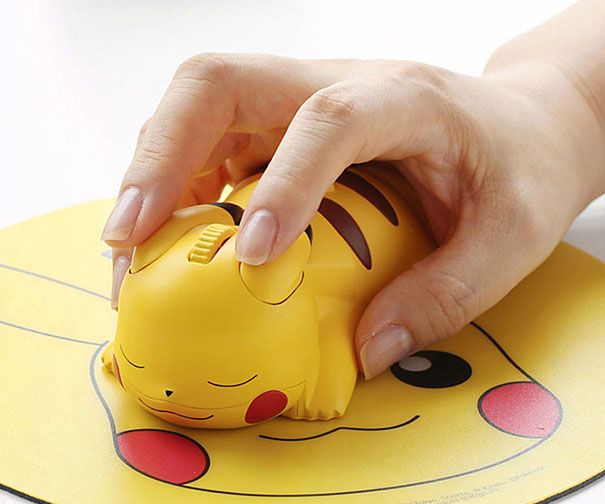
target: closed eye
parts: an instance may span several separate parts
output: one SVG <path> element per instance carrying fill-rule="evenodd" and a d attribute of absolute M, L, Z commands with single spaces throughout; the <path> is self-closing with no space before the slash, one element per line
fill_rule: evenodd
<path fill-rule="evenodd" d="M 129 359 L 128 358 L 125 353 L 121 345 L 120 344 L 120 349 L 122 354 L 128 363 L 137 368 L 141 369 L 145 367 L 146 366 L 138 365 L 136 364 Z"/>
<path fill-rule="evenodd" d="M 217 383 L 210 381 L 206 382 L 210 384 L 219 387 L 235 387 L 240 386 L 246 384 L 250 382 L 258 376 L 256 373 L 255 375 L 248 379 L 242 382 L 234 384 L 223 384 Z"/>

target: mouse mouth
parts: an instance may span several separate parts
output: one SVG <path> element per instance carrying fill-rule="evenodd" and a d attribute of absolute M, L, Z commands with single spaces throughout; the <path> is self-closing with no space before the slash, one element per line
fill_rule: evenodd
<path fill-rule="evenodd" d="M 183 418 L 195 420 L 208 420 L 214 417 L 213 413 L 205 417 L 194 417 L 181 414 L 171 410 L 167 410 L 155 408 L 146 403 L 141 399 L 139 397 L 139 401 L 148 408 L 152 410 L 157 412 L 166 413 L 178 416 Z"/>
<path fill-rule="evenodd" d="M 138 401 L 151 410 L 160 413 L 175 415 L 183 418 L 202 421 L 211 419 L 216 414 L 234 408 L 239 408 L 250 404 L 254 396 L 236 404 L 218 407 L 197 407 L 165 400 L 155 398 L 144 393 L 134 386 L 127 380 L 123 378 L 123 382 L 127 384 L 136 393 Z M 281 389 L 286 393 L 304 385 L 306 380 Z M 192 416 L 199 412 L 206 416 Z M 182 413 L 176 411 L 182 411 Z"/>
<path fill-rule="evenodd" d="M 199 411 L 204 413 L 212 411 L 219 411 L 242 406 L 248 403 L 249 400 L 235 404 L 218 407 L 198 407 L 180 403 L 156 398 L 144 393 L 132 384 L 131 382 L 124 378 L 122 378 L 124 383 L 125 383 L 136 393 L 138 400 L 146 406 L 155 411 L 173 413 L 183 417 L 196 419 L 198 417 L 185 415 L 181 413 L 177 413 L 173 410 L 175 409 L 188 412 L 194 414 Z M 156 407 L 150 405 L 149 403 L 154 404 Z M 199 417 L 202 419 L 206 419 L 206 417 Z M 170 409 L 162 409 L 164 408 L 172 408 Z M 141 397 L 145 399 L 144 402 Z"/>

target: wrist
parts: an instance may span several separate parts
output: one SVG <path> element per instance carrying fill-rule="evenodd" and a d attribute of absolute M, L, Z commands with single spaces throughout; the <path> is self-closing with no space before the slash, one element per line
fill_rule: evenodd
<path fill-rule="evenodd" d="M 546 113 L 546 121 L 542 113 L 537 120 L 544 121 L 544 134 L 553 136 L 549 142 L 558 148 L 563 145 L 567 148 L 560 150 L 569 156 L 569 175 L 577 181 L 580 192 L 579 204 L 582 208 L 594 199 L 605 193 L 605 117 L 600 103 L 585 82 L 572 70 L 549 61 L 530 61 L 522 63 L 512 63 L 509 59 L 504 66 L 492 60 L 486 69 L 484 77 L 497 81 L 514 93 L 520 95 L 540 111 Z"/>

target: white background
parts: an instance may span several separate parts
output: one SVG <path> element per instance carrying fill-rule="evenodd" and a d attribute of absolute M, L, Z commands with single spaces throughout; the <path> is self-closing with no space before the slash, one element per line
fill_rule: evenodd
<path fill-rule="evenodd" d="M 570 0 L 456 0 L 400 1 L 373 0 L 369 2 L 312 0 L 291 1 L 285 0 L 248 1 L 239 0 L 187 1 L 132 0 L 119 2 L 83 0 L 26 1 L 0 4 L 0 228 L 57 208 L 114 195 L 131 156 L 139 128 L 154 109 L 180 61 L 199 52 L 263 52 L 309 58 L 390 58 L 418 60 L 478 76 L 489 55 L 499 45 L 571 5 Z M 605 260 L 605 200 L 596 201 L 576 222 L 567 239 Z M 605 500 L 605 481 L 568 499 L 572 504 Z M 0 500 L 21 501 L 0 491 Z"/>

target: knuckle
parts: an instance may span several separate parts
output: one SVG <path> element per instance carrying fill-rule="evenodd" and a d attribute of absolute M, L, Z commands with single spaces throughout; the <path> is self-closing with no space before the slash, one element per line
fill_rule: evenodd
<path fill-rule="evenodd" d="M 139 138 L 143 137 L 147 131 L 149 124 L 151 119 L 147 119 L 140 128 L 139 133 Z"/>
<path fill-rule="evenodd" d="M 431 342 L 440 340 L 455 333 L 471 320 L 473 315 L 472 310 L 476 303 L 477 293 L 470 285 L 459 277 L 443 271 L 431 270 L 425 284 L 426 298 L 423 306 L 428 324 L 428 337 Z"/>
<path fill-rule="evenodd" d="M 426 110 L 423 124 L 436 126 L 442 130 L 441 143 L 446 145 L 444 150 L 448 152 L 465 152 L 464 143 L 468 141 L 472 120 L 460 98 L 459 90 L 464 84 L 463 80 L 456 74 L 445 69 L 421 63 L 406 61 L 392 63 L 391 67 L 386 70 L 384 78 L 388 86 L 404 92 L 407 97 L 424 105 Z"/>
<path fill-rule="evenodd" d="M 273 174 L 271 180 L 271 188 L 269 192 L 275 198 L 276 195 L 280 195 L 280 200 L 288 202 L 289 206 L 296 207 L 300 207 L 305 205 L 310 197 L 310 192 L 302 189 L 308 185 L 303 176 L 295 172 L 282 170 Z"/>
<path fill-rule="evenodd" d="M 147 145 L 141 147 L 137 153 L 134 160 L 135 165 L 143 166 L 149 162 L 158 163 L 162 163 L 166 161 L 167 157 L 163 151 L 152 146 Z"/>
<path fill-rule="evenodd" d="M 174 80 L 193 80 L 205 82 L 212 82 L 218 84 L 225 81 L 228 68 L 228 64 L 225 55 L 217 53 L 203 53 L 187 59 L 179 66 L 175 74 Z"/>
<path fill-rule="evenodd" d="M 329 89 L 325 89 L 314 94 L 307 102 L 305 106 L 306 112 L 313 116 L 321 118 L 321 121 L 339 124 L 347 123 L 351 121 L 353 117 L 357 116 L 361 108 L 361 101 L 358 96 L 349 91 Z"/>
<path fill-rule="evenodd" d="M 162 163 L 170 161 L 170 154 L 173 150 L 173 146 L 175 145 L 175 141 L 171 136 L 161 133 L 157 133 L 153 135 L 147 135 L 135 154 L 134 163 L 140 165 L 144 165 L 149 162 L 158 163 Z"/>
<path fill-rule="evenodd" d="M 445 88 L 452 73 L 441 68 L 422 63 L 410 61 L 395 62 L 392 68 L 386 73 L 400 82 L 409 82 L 411 81 L 428 85 L 436 89 L 441 89 Z"/>

